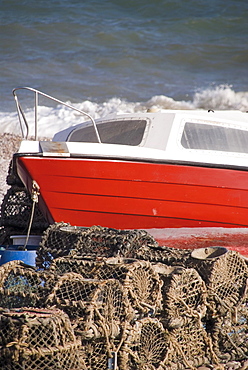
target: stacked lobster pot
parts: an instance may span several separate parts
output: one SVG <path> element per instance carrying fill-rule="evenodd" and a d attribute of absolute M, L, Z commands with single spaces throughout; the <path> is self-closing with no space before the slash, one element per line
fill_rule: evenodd
<path fill-rule="evenodd" d="M 51 310 L 31 308 L 4 310 L 0 316 L 0 368 L 3 370 L 24 370 L 65 369 L 82 369 L 78 353 L 79 343 L 75 336 L 68 318 L 63 312 L 56 309 Z"/>
<path fill-rule="evenodd" d="M 99 370 L 122 370 L 169 369 L 173 370 L 196 369 L 204 365 L 210 365 L 214 368 L 228 369 L 228 363 L 234 360 L 244 364 L 248 357 L 248 303 L 247 286 L 248 272 L 247 263 L 238 253 L 215 247 L 193 251 L 188 250 L 180 251 L 175 249 L 159 246 L 147 232 L 138 230 L 127 231 L 104 228 L 97 226 L 86 228 L 72 227 L 68 224 L 60 223 L 50 226 L 43 234 L 37 254 L 37 268 L 31 268 L 19 262 L 6 264 L 0 267 L 1 286 L 0 297 L 3 303 L 0 319 L 4 327 L 8 328 L 4 335 L 12 332 L 9 338 L 2 337 L 0 347 L 4 360 L 3 369 L 24 370 L 28 369 Z M 30 360 L 34 358 L 37 363 L 29 365 Z M 59 335 L 54 343 L 55 331 Z M 28 348 L 32 348 L 33 352 L 24 351 Z M 36 339 L 32 337 L 33 333 L 37 333 Z"/>
<path fill-rule="evenodd" d="M 14 260 L 4 264 L 0 268 L 0 296 L 1 308 L 5 308 L 10 309 L 10 308 L 31 307 L 42 307 L 43 303 L 43 298 L 45 297 L 46 293 L 45 275 L 40 272 L 36 271 L 34 267 L 27 265 L 21 261 Z"/>
<path fill-rule="evenodd" d="M 238 360 L 241 358 L 248 358 L 248 304 L 247 287 L 248 275 L 247 264 L 242 256 L 236 252 L 228 250 L 224 248 L 206 248 L 197 250 L 192 253 L 193 258 L 191 263 L 199 273 L 206 284 L 208 295 L 208 305 L 207 313 L 204 319 L 207 331 L 209 332 L 212 340 L 214 350 L 218 357 L 224 361 Z"/>
<path fill-rule="evenodd" d="M 135 329 L 137 322 L 147 317 L 155 317 L 156 313 L 161 311 L 161 304 L 162 300 L 161 291 L 162 282 L 150 262 L 118 257 L 108 258 L 103 261 L 93 261 L 88 259 L 65 257 L 53 260 L 50 270 L 59 272 L 66 271 L 66 263 L 70 272 L 63 273 L 58 277 L 58 281 L 48 298 L 47 302 L 60 308 L 67 312 L 75 328 L 75 332 L 82 338 L 82 350 L 81 355 L 89 368 L 98 368 L 100 363 L 115 363 L 124 346 L 127 342 L 131 332 Z M 80 270 L 80 274 L 70 271 Z"/>

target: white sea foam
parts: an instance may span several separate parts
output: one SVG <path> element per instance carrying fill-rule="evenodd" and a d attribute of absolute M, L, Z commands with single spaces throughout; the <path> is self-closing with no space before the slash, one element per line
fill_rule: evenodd
<path fill-rule="evenodd" d="M 148 109 L 200 109 L 231 110 L 235 109 L 243 111 L 248 111 L 248 92 L 236 92 L 229 86 L 219 86 L 212 89 L 208 89 L 197 92 L 191 101 L 177 101 L 167 96 L 161 95 L 154 96 L 146 102 L 130 102 L 118 98 L 114 98 L 102 103 L 97 103 L 87 100 L 80 103 L 74 104 L 75 108 L 82 110 L 91 115 L 95 119 L 117 113 L 121 113 L 144 112 Z M 38 112 L 39 130 L 38 134 L 42 136 L 52 137 L 54 133 L 67 127 L 88 120 L 88 118 L 62 105 L 58 105 L 53 107 L 40 106 Z M 0 133 L 6 132 L 11 133 L 21 133 L 18 121 L 17 114 L 12 112 L 7 113 L 0 112 Z M 34 110 L 31 108 L 24 112 L 30 127 L 30 134 L 34 134 Z"/>
<path fill-rule="evenodd" d="M 236 92 L 232 90 L 231 86 L 222 85 L 213 89 L 209 89 L 201 91 L 196 93 L 193 100 L 193 106 L 196 108 L 206 109 L 225 110 L 235 110 L 248 111 L 248 92 Z"/>

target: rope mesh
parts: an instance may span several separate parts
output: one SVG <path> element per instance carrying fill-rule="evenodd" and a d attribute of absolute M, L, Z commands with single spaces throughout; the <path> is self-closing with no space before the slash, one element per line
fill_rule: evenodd
<path fill-rule="evenodd" d="M 157 369 L 161 363 L 165 360 L 168 350 L 169 341 L 168 334 L 161 323 L 156 318 L 145 318 L 136 322 L 129 332 L 129 336 L 126 341 L 121 351 L 120 355 L 122 367 L 128 369 L 138 369 L 140 370 Z"/>
<path fill-rule="evenodd" d="M 163 315 L 162 320 L 165 320 L 167 326 L 172 329 L 174 328 L 181 327 L 186 324 L 194 318 L 200 318 L 204 317 L 206 313 L 207 297 L 207 291 L 206 286 L 202 279 L 195 269 L 175 268 L 166 275 L 161 273 L 161 278 L 163 281 Z"/>
<path fill-rule="evenodd" d="M 156 241 L 147 232 L 138 230 L 127 231 L 111 229 L 95 226 L 88 228 L 73 227 L 62 222 L 50 226 L 43 232 L 41 242 L 37 252 L 37 269 L 16 261 L 0 266 L 0 328 L 1 332 L 0 347 L 0 368 L 5 370 L 68 369 L 111 369 L 115 370 L 194 369 L 209 364 L 216 369 L 226 369 L 229 361 L 239 361 L 245 365 L 248 358 L 248 269 L 246 261 L 236 252 L 226 251 L 213 256 L 197 257 L 190 251 L 158 246 Z"/>
<path fill-rule="evenodd" d="M 199 260 L 194 262 L 196 269 L 202 277 L 206 284 L 208 289 L 208 297 L 215 311 L 217 311 L 219 315 L 223 315 L 233 307 L 237 305 L 244 296 L 247 284 L 247 265 L 241 255 L 233 251 L 229 251 L 218 257 L 203 260 Z"/>
<path fill-rule="evenodd" d="M 15 369 L 35 370 L 52 369 L 74 369 L 80 367 L 79 357 L 77 349 L 80 343 L 76 338 L 74 334 L 69 320 L 66 314 L 58 310 L 24 309 L 18 310 L 3 311 L 0 316 L 0 363 L 1 369 Z"/>
<path fill-rule="evenodd" d="M 11 261 L 1 266 L 0 271 L 0 297 L 1 307 L 7 308 L 30 307 L 37 307 L 41 306 L 42 299 L 45 294 L 45 281 L 41 274 L 37 273 L 33 267 L 26 265 L 20 261 Z"/>
<path fill-rule="evenodd" d="M 20 234 L 25 233 L 26 230 L 27 232 L 32 206 L 32 202 L 31 197 L 26 189 L 16 185 L 12 185 L 8 190 L 6 194 L 3 199 L 1 206 L 1 225 L 7 228 L 14 228 L 20 231 Z M 40 211 L 36 206 L 35 208 L 34 219 L 32 225 L 32 232 L 35 233 L 42 232 L 48 227 L 48 223 L 45 221 L 44 217 Z"/>

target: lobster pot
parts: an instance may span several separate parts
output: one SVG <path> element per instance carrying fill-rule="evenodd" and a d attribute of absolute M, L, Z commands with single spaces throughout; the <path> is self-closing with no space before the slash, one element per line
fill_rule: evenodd
<path fill-rule="evenodd" d="M 118 358 L 118 365 L 121 370 L 129 370 L 152 369 L 160 369 L 160 365 L 163 364 L 168 355 L 169 345 L 169 335 L 161 323 L 156 319 L 147 317 L 136 322 L 134 326 L 129 330 L 129 334 L 120 351 Z"/>
<path fill-rule="evenodd" d="M 52 289 L 46 300 L 46 306 L 55 306 L 60 309 L 66 312 L 71 320 L 75 320 L 81 318 L 85 319 L 86 315 L 86 311 L 89 304 L 92 300 L 95 292 L 98 288 L 99 282 L 98 280 L 90 279 L 85 279 L 79 274 L 73 272 L 69 272 L 59 276 L 57 281 L 52 288 Z"/>
<path fill-rule="evenodd" d="M 168 266 L 184 266 L 186 265 L 191 253 L 191 250 L 185 249 L 180 249 L 175 246 L 175 247 L 162 246 L 158 246 L 150 244 L 146 245 L 143 245 L 137 250 L 133 253 L 132 257 L 135 258 L 149 261 L 153 263 L 162 263 Z"/>
<path fill-rule="evenodd" d="M 168 329 L 172 329 L 185 326 L 188 322 L 192 321 L 195 317 L 204 317 L 206 310 L 206 304 L 207 290 L 205 284 L 200 276 L 195 269 L 187 269 L 181 267 L 166 269 L 160 269 L 160 277 L 163 282 L 162 292 L 163 294 L 163 310 L 161 314 L 161 320 Z"/>
<path fill-rule="evenodd" d="M 31 213 L 32 205 L 32 201 L 31 197 L 28 192 L 24 187 L 19 187 L 13 184 L 8 190 L 6 194 L 3 199 L 1 206 L 1 224 L 6 227 L 13 227 L 16 231 L 19 230 L 27 229 Z M 47 222 L 37 206 L 35 208 L 33 220 L 31 230 L 36 231 L 45 230 L 48 226 Z"/>
<path fill-rule="evenodd" d="M 84 365 L 83 369 L 96 370 L 105 370 L 110 369 L 117 370 L 121 370 L 121 367 L 119 367 L 119 352 L 117 352 L 112 349 L 113 345 L 102 339 L 100 340 L 89 341 L 87 340 L 83 340 L 80 352 L 80 360 Z M 120 342 L 114 343 L 114 347 L 117 348 Z"/>
<path fill-rule="evenodd" d="M 110 342 L 113 350 L 115 350 L 114 341 L 122 341 L 129 323 L 134 317 L 134 313 L 132 308 L 129 303 L 125 289 L 120 282 L 114 279 L 103 280 L 99 281 L 98 288 L 95 292 L 89 305 L 88 304 L 87 315 L 85 322 L 79 323 L 77 330 L 81 329 L 82 337 L 95 340 L 99 338 L 104 338 L 109 344 Z"/>
<path fill-rule="evenodd" d="M 211 334 L 213 345 L 214 350 L 222 362 L 237 361 L 241 361 L 247 359 L 248 355 L 248 300 L 247 298 L 242 301 L 239 304 L 235 309 L 235 313 L 230 311 L 223 317 L 219 316 L 212 320 Z"/>
<path fill-rule="evenodd" d="M 118 256 L 120 256 L 128 258 L 132 258 L 135 254 L 137 250 L 146 246 L 157 246 L 158 244 L 152 236 L 148 234 L 145 230 L 121 230 L 98 226 L 92 226 L 82 233 L 77 245 L 76 250 L 76 254 L 80 256 L 104 257 L 107 258 Z"/>
<path fill-rule="evenodd" d="M 43 298 L 44 292 L 45 287 L 44 280 L 38 272 L 32 267 L 27 265 L 20 261 L 10 261 L 0 267 L 0 295 L 1 307 L 7 308 L 30 307 L 36 307 L 40 306 Z"/>
<path fill-rule="evenodd" d="M 127 296 L 133 309 L 136 313 L 136 319 L 148 314 L 153 314 L 161 309 L 162 298 L 161 289 L 162 282 L 158 274 L 154 269 L 150 262 L 146 261 L 141 261 L 133 259 L 121 258 L 108 258 L 96 271 L 96 276 L 100 279 L 117 279 L 122 285 L 127 294 Z"/>
<path fill-rule="evenodd" d="M 208 290 L 208 300 L 213 305 L 214 309 L 218 314 L 225 315 L 226 312 L 234 307 L 243 299 L 246 289 L 248 274 L 248 268 L 246 262 L 239 253 L 232 251 L 228 251 L 224 248 L 212 247 L 208 248 L 203 248 L 200 250 L 196 250 L 192 252 L 194 266 L 197 270 L 205 282 Z M 205 257 L 201 255 L 205 253 Z"/>
<path fill-rule="evenodd" d="M 98 288 L 94 293 L 91 301 L 88 306 L 87 315 L 85 320 L 80 320 L 76 321 L 75 333 L 82 338 L 81 355 L 87 369 L 98 370 L 117 369 L 117 360 L 120 349 L 127 335 L 127 331 L 129 326 L 129 322 L 133 317 L 133 313 L 126 295 L 125 290 L 119 281 L 112 279 L 103 281 L 99 281 Z"/>
<path fill-rule="evenodd" d="M 79 239 L 82 233 L 84 233 L 85 228 L 73 227 L 67 223 L 61 222 L 49 226 L 43 234 L 41 240 L 40 245 L 37 251 L 37 258 L 36 262 L 38 267 L 45 269 L 49 268 L 52 261 L 56 258 L 63 257 L 69 255 L 71 251 L 75 249 Z"/>
<path fill-rule="evenodd" d="M 86 279 L 95 278 L 97 269 L 101 266 L 104 262 L 90 258 L 80 257 L 82 256 L 72 255 L 74 256 L 68 255 L 70 256 L 60 257 L 53 260 L 50 266 L 49 271 L 56 275 L 62 275 L 66 273 L 71 272 L 77 273 L 81 275 Z"/>
<path fill-rule="evenodd" d="M 161 288 L 162 282 L 150 262 L 146 261 L 141 261 L 129 258 L 115 257 L 102 260 L 96 260 L 88 259 L 74 255 L 55 259 L 50 266 L 50 271 L 56 275 L 71 272 L 82 274 L 82 277 L 89 279 L 95 279 L 103 281 L 110 279 L 114 279 L 121 283 L 124 289 L 132 307 L 137 312 L 137 316 L 143 315 L 149 313 L 153 313 L 161 309 L 162 296 L 161 295 Z"/>
<path fill-rule="evenodd" d="M 187 323 L 182 327 L 177 328 L 170 331 L 169 341 L 170 347 L 167 357 L 163 364 L 165 366 L 162 368 L 172 368 L 176 370 L 180 370 L 196 368 L 206 363 L 219 364 L 216 356 L 209 345 L 209 340 L 207 336 L 206 332 L 201 322 L 198 318 L 194 318 L 194 319 Z"/>
<path fill-rule="evenodd" d="M 24 309 L 18 310 L 14 309 L 7 312 L 2 312 L 0 316 L 0 368 L 3 370 L 58 370 L 75 369 L 80 368 L 79 351 L 78 352 L 79 343 L 76 339 L 67 315 L 58 310 Z"/>
<path fill-rule="evenodd" d="M 91 279 L 85 279 L 79 274 L 71 272 L 60 276 L 46 302 L 47 305 L 54 305 L 67 313 L 71 320 L 73 320 L 76 332 L 81 338 L 90 339 L 96 339 L 102 337 L 119 337 L 123 329 L 130 319 L 134 317 L 124 289 L 120 282 L 114 279 L 103 280 Z"/>
<path fill-rule="evenodd" d="M 81 347 L 80 352 L 80 357 L 81 363 L 85 364 L 83 369 L 98 370 L 104 370 L 108 369 L 108 351 L 106 343 L 102 340 L 94 341 L 88 341 L 84 340 Z"/>

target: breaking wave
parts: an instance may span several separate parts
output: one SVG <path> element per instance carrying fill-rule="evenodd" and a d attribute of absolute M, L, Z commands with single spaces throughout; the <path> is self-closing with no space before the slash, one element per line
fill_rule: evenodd
<path fill-rule="evenodd" d="M 131 102 L 118 98 L 114 97 L 102 103 L 98 103 L 87 100 L 80 103 L 74 104 L 75 107 L 88 113 L 95 119 L 117 113 L 121 113 L 144 112 L 148 110 L 173 109 L 177 110 L 184 109 L 188 110 L 195 109 L 231 110 L 248 111 L 248 92 L 235 92 L 231 86 L 222 85 L 216 87 L 196 92 L 191 101 L 177 101 L 170 97 L 163 95 L 157 95 L 145 102 Z M 42 131 L 43 136 L 51 137 L 55 132 L 63 129 L 71 125 L 77 124 L 83 121 L 84 117 L 78 113 L 74 112 L 60 104 L 55 107 L 40 106 L 38 118 L 40 127 Z M 17 114 L 13 112 L 0 112 L 0 133 L 6 132 L 11 133 L 20 133 Z M 29 108 L 25 113 L 31 128 L 31 134 L 33 129 L 32 125 L 34 114 L 33 108 Z M 89 119 L 86 116 L 85 120 Z"/>

